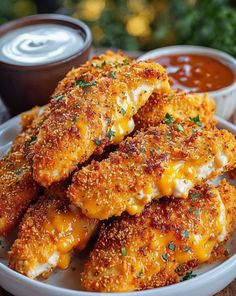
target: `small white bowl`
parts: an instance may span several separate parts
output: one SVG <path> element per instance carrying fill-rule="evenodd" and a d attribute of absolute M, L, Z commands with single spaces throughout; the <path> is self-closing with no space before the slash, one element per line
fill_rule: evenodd
<path fill-rule="evenodd" d="M 236 59 L 228 54 L 219 50 L 214 49 L 200 46 L 178 45 L 180 46 L 173 46 L 160 48 L 150 51 L 139 57 L 139 60 L 143 60 L 152 59 L 165 55 L 182 54 L 195 54 L 207 56 L 214 58 L 218 60 L 227 66 L 232 70 L 236 77 Z M 225 119 L 229 119 L 235 111 L 236 107 L 236 79 L 231 85 L 226 87 L 219 90 L 208 92 L 210 97 L 214 99 L 216 103 L 216 114 L 221 117 Z"/>

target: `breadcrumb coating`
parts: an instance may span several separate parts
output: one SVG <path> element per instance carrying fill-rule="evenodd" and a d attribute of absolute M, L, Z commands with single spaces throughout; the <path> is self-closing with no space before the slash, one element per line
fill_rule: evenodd
<path fill-rule="evenodd" d="M 215 111 L 215 104 L 214 100 L 210 98 L 207 94 L 199 95 L 201 94 L 187 94 L 180 90 L 172 90 L 166 93 L 154 92 L 145 105 L 141 108 L 134 117 L 135 125 L 136 129 L 146 128 L 151 126 L 155 126 L 162 122 L 167 114 L 171 115 L 175 120 L 180 121 L 185 121 L 195 117 L 200 116 L 200 120 L 204 125 L 213 124 L 214 122 L 213 118 Z"/>
<path fill-rule="evenodd" d="M 37 202 L 28 209 L 20 225 L 17 239 L 14 243 L 9 252 L 9 267 L 31 278 L 35 278 L 39 276 L 47 277 L 54 268 L 58 267 L 64 269 L 70 264 L 71 258 L 74 252 L 85 248 L 90 238 L 96 231 L 99 225 L 99 221 L 88 218 L 82 214 L 81 210 L 69 204 L 69 201 L 66 197 L 65 191 L 67 184 L 56 184 L 51 187 L 44 196 L 41 196 Z"/>
<path fill-rule="evenodd" d="M 225 130 L 220 130 L 213 128 L 206 129 L 199 127 L 200 123 L 197 121 L 194 123 L 182 123 L 182 129 L 168 118 L 168 123 L 160 125 L 156 127 L 151 127 L 145 131 L 137 132 L 133 138 L 128 138 L 120 144 L 118 151 L 110 154 L 108 158 L 100 162 L 92 161 L 91 164 L 83 168 L 74 174 L 72 184 L 69 188 L 67 194 L 73 204 L 81 208 L 84 214 L 91 218 L 106 219 L 112 216 L 119 216 L 122 212 L 126 211 L 130 214 L 140 213 L 146 204 L 154 198 L 173 195 L 176 197 L 186 198 L 190 189 L 206 180 L 211 179 L 226 171 L 231 168 L 235 167 L 236 159 L 236 141 L 234 136 Z"/>
<path fill-rule="evenodd" d="M 34 149 L 33 165 L 34 179 L 40 184 L 47 187 L 53 183 L 65 179 L 70 173 L 76 169 L 77 165 L 84 162 L 94 153 L 102 153 L 105 146 L 118 143 L 128 134 L 134 129 L 133 116 L 139 108 L 144 105 L 154 90 L 165 91 L 169 90 L 169 85 L 166 71 L 161 66 L 149 61 L 141 62 L 134 61 L 127 57 L 119 53 L 108 52 L 105 54 L 94 58 L 89 61 L 78 69 L 74 69 L 67 74 L 66 78 L 61 81 L 54 94 L 49 107 L 49 116 L 44 122 L 39 132 Z"/>
<path fill-rule="evenodd" d="M 42 120 L 42 116 L 38 116 L 39 109 L 36 107 L 22 115 L 22 127 L 23 131 L 18 135 L 14 141 L 11 149 L 7 156 L 0 160 L 0 235 L 6 236 L 13 228 L 17 223 L 32 201 L 38 197 L 40 190 L 40 186 L 33 180 L 32 169 L 30 158 L 30 148 L 33 144 L 35 140 L 35 134 Z"/>
<path fill-rule="evenodd" d="M 97 242 L 82 273 L 82 285 L 85 290 L 100 292 L 123 292 L 148 289 L 164 286 L 179 282 L 186 273 L 191 271 L 202 263 L 226 258 L 226 251 L 225 244 L 235 229 L 236 217 L 236 189 L 223 180 L 216 189 L 207 184 L 203 184 L 190 191 L 188 199 L 179 199 L 163 198 L 158 201 L 154 201 L 146 206 L 141 215 L 131 216 L 125 213 L 120 217 L 109 221 L 103 225 Z"/>

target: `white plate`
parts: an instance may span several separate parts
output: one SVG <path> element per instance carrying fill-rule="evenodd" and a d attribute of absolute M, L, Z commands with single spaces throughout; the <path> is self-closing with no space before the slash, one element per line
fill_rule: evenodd
<path fill-rule="evenodd" d="M 16 296 L 76 296 L 107 295 L 112 296 L 120 294 L 118 293 L 102 293 L 84 292 L 80 290 L 79 274 L 86 258 L 75 257 L 69 269 L 65 271 L 58 270 L 53 273 L 47 281 L 40 281 L 32 280 L 8 268 L 7 265 L 6 247 L 0 254 L 0 285 L 5 289 Z M 165 287 L 138 292 L 128 293 L 122 293 L 122 295 L 163 296 L 209 296 L 214 294 L 226 287 L 236 276 L 236 247 L 235 243 L 236 239 L 236 232 L 233 239 L 233 240 L 229 245 L 229 249 L 231 257 L 224 262 L 220 262 L 203 266 L 194 272 L 198 276 L 188 281 Z M 0 153 L 5 154 L 11 144 L 11 142 L 19 131 L 19 117 L 15 117 L 7 122 L 0 126 Z M 236 127 L 224 120 L 217 118 L 219 124 L 219 128 L 224 128 L 236 134 Z"/>

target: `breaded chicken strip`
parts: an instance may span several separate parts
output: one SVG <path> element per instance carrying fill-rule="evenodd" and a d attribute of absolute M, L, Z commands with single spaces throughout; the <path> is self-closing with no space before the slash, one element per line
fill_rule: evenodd
<path fill-rule="evenodd" d="M 135 127 L 137 129 L 139 129 L 157 125 L 164 120 L 167 113 L 178 121 L 182 121 L 189 120 L 189 118 L 195 118 L 200 115 L 201 122 L 205 125 L 213 121 L 213 117 L 215 110 L 215 102 L 206 94 L 201 95 L 199 94 L 187 94 L 180 90 L 172 90 L 166 93 L 154 92 L 151 96 L 147 102 L 138 112 L 134 117 Z"/>
<path fill-rule="evenodd" d="M 213 188 L 205 184 L 190 191 L 188 199 L 174 199 L 166 198 L 150 203 L 140 215 L 132 216 L 125 214 L 118 218 L 112 220 L 102 227 L 98 240 L 82 273 L 82 285 L 85 290 L 101 292 L 122 292 L 149 289 L 179 282 L 184 274 L 203 263 L 225 258 L 225 243 L 229 238 L 235 228 L 236 220 L 236 189 L 223 180 L 217 188 Z"/>
<path fill-rule="evenodd" d="M 30 146 L 35 142 L 35 134 L 42 120 L 42 116 L 38 116 L 39 108 L 35 108 L 24 114 L 22 120 L 23 125 L 22 126 L 23 130 L 16 138 L 13 143 L 11 150 L 7 155 L 7 156 L 0 160 L 0 235 L 7 235 L 16 224 L 29 205 L 38 195 L 41 187 L 33 180 L 32 169 L 29 157 Z"/>
<path fill-rule="evenodd" d="M 17 239 L 9 252 L 9 266 L 13 269 L 34 279 L 40 275 L 47 277 L 51 271 L 57 267 L 64 269 L 67 268 L 71 260 L 72 254 L 76 251 L 84 249 L 92 235 L 94 234 L 99 225 L 99 221 L 85 217 L 80 210 L 70 204 L 65 194 L 65 188 L 61 185 L 54 185 L 45 196 L 40 197 L 36 204 L 30 207 L 26 213 L 21 223 Z"/>
<path fill-rule="evenodd" d="M 108 53 L 92 59 L 77 69 L 70 71 L 65 79 L 61 81 L 53 96 L 49 109 L 49 116 L 44 122 L 40 130 L 34 149 L 33 167 L 35 180 L 42 185 L 46 187 L 55 182 L 65 179 L 70 173 L 76 169 L 77 164 L 85 162 L 93 153 L 101 153 L 106 145 L 118 143 L 128 134 L 134 129 L 133 116 L 139 108 L 144 105 L 154 90 L 165 91 L 169 90 L 169 85 L 167 75 L 165 71 L 161 66 L 149 61 L 141 62 L 133 61 L 124 55 L 108 52 Z"/>
<path fill-rule="evenodd" d="M 179 125 L 169 121 L 169 123 L 150 128 L 145 131 L 138 132 L 133 138 L 127 138 L 124 142 L 120 144 L 118 151 L 110 154 L 109 158 L 99 162 L 94 161 L 89 165 L 74 174 L 72 184 L 68 190 L 68 196 L 73 204 L 81 208 L 84 214 L 91 218 L 106 219 L 112 216 L 119 216 L 122 212 L 126 211 L 130 214 L 140 213 L 146 204 L 154 198 L 156 199 L 164 196 L 187 197 L 189 190 L 205 180 L 213 178 L 231 168 L 235 167 L 236 161 L 236 141 L 234 136 L 225 130 L 219 130 L 215 128 L 205 129 L 199 128 L 200 122 L 196 120 L 194 124 L 186 123 L 181 125 L 181 130 Z"/>

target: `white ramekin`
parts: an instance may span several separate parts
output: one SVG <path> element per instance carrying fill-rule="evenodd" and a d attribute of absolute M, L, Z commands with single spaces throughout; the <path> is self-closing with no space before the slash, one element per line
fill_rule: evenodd
<path fill-rule="evenodd" d="M 214 58 L 218 60 L 229 67 L 234 73 L 236 77 L 236 59 L 228 54 L 219 50 L 214 49 L 206 47 L 198 46 L 180 45 L 178 46 L 174 46 L 159 48 L 148 52 L 139 57 L 139 60 L 143 60 L 152 59 L 165 55 L 180 54 L 195 54 L 207 56 Z M 210 96 L 215 100 L 216 104 L 216 114 L 221 117 L 225 119 L 229 119 L 235 111 L 236 107 L 236 80 L 230 85 L 226 87 L 219 90 L 209 92 L 209 96 Z"/>

